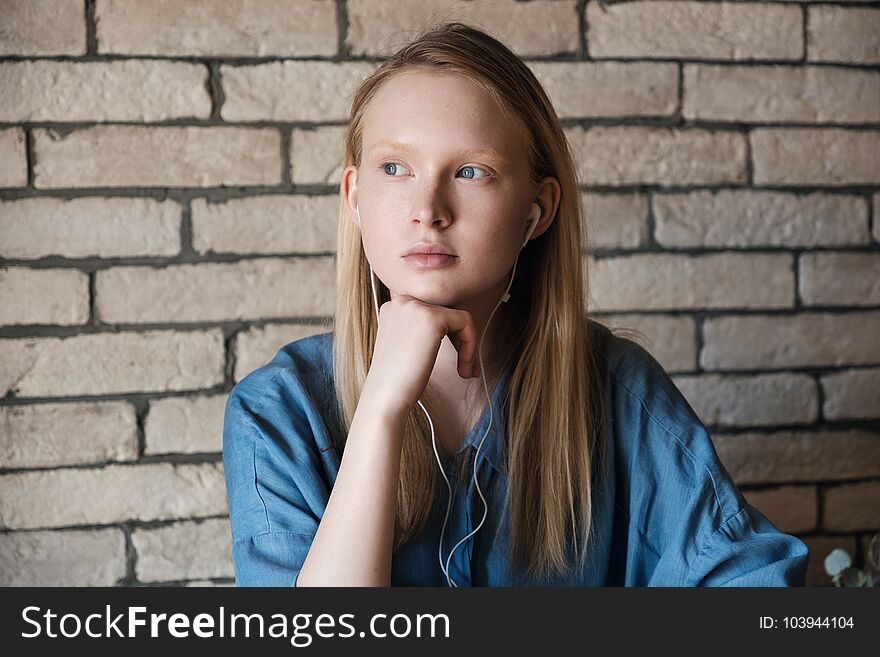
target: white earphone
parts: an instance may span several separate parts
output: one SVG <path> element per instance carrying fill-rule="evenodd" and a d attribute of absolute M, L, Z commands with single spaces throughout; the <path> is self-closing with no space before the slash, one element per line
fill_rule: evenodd
<path fill-rule="evenodd" d="M 442 551 L 443 539 L 451 507 L 452 495 L 452 488 L 444 470 L 438 453 L 434 428 L 430 415 L 420 400 L 417 402 L 427 417 L 431 431 L 435 456 L 448 489 L 449 495 L 446 514 L 441 532 L 438 554 L 442 571 L 446 577 L 448 585 L 458 587 L 449 574 L 448 570 L 452 555 L 457 548 L 480 529 L 487 516 L 488 508 L 486 500 L 481 491 L 477 477 L 477 463 L 481 447 L 492 426 L 493 416 L 491 399 L 485 377 L 482 356 L 482 344 L 485 333 L 494 315 L 501 303 L 506 302 L 510 299 L 509 291 L 514 279 L 519 253 L 514 265 L 509 283 L 501 298 L 490 315 L 480 341 L 478 352 L 480 364 L 480 369 L 490 417 L 489 424 L 480 441 L 474 457 L 474 482 L 484 506 L 483 516 L 478 526 L 458 542 L 450 551 L 445 564 L 442 557 Z M 538 223 L 541 213 L 541 206 L 533 200 L 528 221 L 529 225 L 519 252 L 525 247 Z M 379 320 L 379 309 L 373 269 L 370 265 L 372 291 L 377 321 Z M 360 222 L 359 207 L 356 205 L 357 216 Z"/>

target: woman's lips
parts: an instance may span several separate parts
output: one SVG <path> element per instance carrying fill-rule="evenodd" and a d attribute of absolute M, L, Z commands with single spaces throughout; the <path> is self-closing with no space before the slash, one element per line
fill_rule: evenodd
<path fill-rule="evenodd" d="M 454 263 L 458 260 L 457 256 L 446 255 L 442 254 L 430 254 L 416 253 L 404 257 L 404 259 L 411 267 L 418 269 L 433 269 L 445 267 Z"/>

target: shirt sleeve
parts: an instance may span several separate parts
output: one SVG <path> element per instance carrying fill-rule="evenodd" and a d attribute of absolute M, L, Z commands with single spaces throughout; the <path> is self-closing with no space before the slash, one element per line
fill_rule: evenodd
<path fill-rule="evenodd" d="M 777 587 L 804 586 L 809 554 L 806 544 L 797 537 L 781 532 L 759 511 L 738 494 L 729 480 L 723 478 L 715 481 L 705 481 L 684 495 L 676 495 L 676 504 L 680 507 L 676 522 L 668 525 L 646 585 L 652 587 Z M 725 519 L 713 491 L 717 488 L 728 489 L 740 503 L 738 509 Z"/>
<path fill-rule="evenodd" d="M 777 587 L 804 586 L 806 570 L 809 558 L 809 551 L 805 543 L 796 537 L 781 532 L 757 509 L 746 502 L 739 511 L 725 521 L 711 536 L 693 560 L 692 565 L 685 578 L 684 586 Z"/>
<path fill-rule="evenodd" d="M 223 460 L 232 535 L 232 556 L 237 586 L 294 586 L 310 547 L 329 497 L 320 448 L 316 444 L 309 419 L 311 409 L 304 408 L 303 397 L 290 390 L 278 392 L 269 377 L 253 376 L 240 381 L 230 394 L 226 406 L 223 431 Z"/>
<path fill-rule="evenodd" d="M 655 358 L 639 345 L 617 342 L 620 354 L 613 365 L 613 378 L 617 385 L 613 411 L 617 424 L 623 486 L 629 495 L 628 509 L 639 549 L 628 558 L 629 580 L 634 585 L 677 587 L 718 586 L 757 587 L 803 586 L 810 551 L 799 538 L 779 531 L 764 514 L 748 503 L 719 458 L 707 428 L 677 386 Z"/>

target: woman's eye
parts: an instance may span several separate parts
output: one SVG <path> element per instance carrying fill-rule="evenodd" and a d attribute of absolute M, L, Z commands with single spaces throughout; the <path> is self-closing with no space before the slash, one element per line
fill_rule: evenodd
<path fill-rule="evenodd" d="M 389 167 L 398 167 L 402 166 L 398 163 L 394 162 L 387 162 L 382 164 L 381 168 L 386 172 L 384 173 L 389 173 Z M 395 177 L 393 173 L 388 174 L 394 177 Z"/>
<path fill-rule="evenodd" d="M 488 173 L 484 168 L 468 165 L 464 167 L 458 171 L 462 172 L 470 170 L 471 171 L 482 171 L 487 174 L 481 177 L 489 177 Z M 473 173 L 469 176 L 464 176 L 468 179 L 478 179 Z"/>
<path fill-rule="evenodd" d="M 462 176 L 466 179 L 478 179 L 490 177 L 490 175 L 484 168 L 471 165 L 468 165 L 459 169 L 459 172 L 471 172 Z M 386 162 L 381 165 L 381 169 L 388 175 L 392 177 L 400 177 L 395 174 L 396 169 L 393 167 L 402 167 L 401 163 L 393 162 Z M 480 177 L 474 172 L 481 171 L 485 173 Z"/>

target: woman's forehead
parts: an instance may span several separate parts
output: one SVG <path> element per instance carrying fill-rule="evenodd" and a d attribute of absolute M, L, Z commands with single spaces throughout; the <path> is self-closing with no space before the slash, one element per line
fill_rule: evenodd
<path fill-rule="evenodd" d="M 517 158 L 523 146 L 516 127 L 506 120 L 492 96 L 478 84 L 462 75 L 446 72 L 415 71 L 396 74 L 384 83 L 372 100 L 365 114 L 362 134 L 364 153 L 385 147 L 414 151 L 431 143 L 478 150 L 494 151 L 508 161 Z"/>

